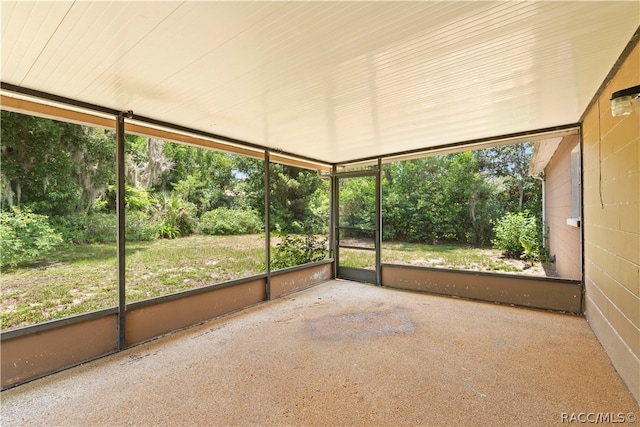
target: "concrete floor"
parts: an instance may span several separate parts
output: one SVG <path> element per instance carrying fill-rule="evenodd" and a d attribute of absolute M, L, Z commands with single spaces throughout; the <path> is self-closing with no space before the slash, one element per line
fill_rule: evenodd
<path fill-rule="evenodd" d="M 308 290 L 185 330 L 106 358 L 2 392 L 1 426 L 26 425 L 124 426 L 129 425 L 462 425 L 557 425 L 581 413 L 601 413 L 634 417 L 640 415 L 639 407 L 621 381 L 584 318 L 389 289 L 345 281 L 331 281 Z"/>

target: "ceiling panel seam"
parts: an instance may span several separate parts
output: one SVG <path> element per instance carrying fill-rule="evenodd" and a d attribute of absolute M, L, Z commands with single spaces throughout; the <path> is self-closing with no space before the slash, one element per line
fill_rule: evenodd
<path fill-rule="evenodd" d="M 118 58 L 119 60 L 126 56 L 137 46 L 151 34 L 155 31 L 154 30 L 170 17 L 181 7 L 186 3 L 183 1 L 177 5 L 174 9 L 158 22 L 148 31 L 135 42 L 127 51 L 122 53 Z M 84 88 L 77 93 L 81 94 L 85 93 L 90 87 L 96 84 L 111 67 L 108 67 L 99 74 Z M 119 61 L 114 61 L 115 64 Z"/>
<path fill-rule="evenodd" d="M 19 84 L 22 85 L 29 75 L 40 58 L 51 42 L 55 35 L 58 31 L 73 7 L 75 3 L 71 3 L 68 8 L 63 17 L 59 22 L 54 31 L 52 32 L 47 41 L 31 64 L 28 70 L 26 71 Z"/>

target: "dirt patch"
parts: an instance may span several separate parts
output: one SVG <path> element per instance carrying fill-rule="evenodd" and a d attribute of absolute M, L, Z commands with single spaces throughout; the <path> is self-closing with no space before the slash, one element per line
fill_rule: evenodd
<path fill-rule="evenodd" d="M 411 265 L 431 267 L 440 267 L 444 266 L 447 267 L 444 259 L 442 258 L 435 258 L 427 259 L 421 258 L 417 258 L 411 261 Z"/>
<path fill-rule="evenodd" d="M 410 261 L 409 264 L 417 266 L 459 270 L 465 270 L 485 272 L 499 272 L 520 274 L 543 277 L 556 277 L 557 275 L 553 265 L 544 265 L 540 263 L 536 263 L 532 264 L 525 261 L 501 256 L 486 257 L 489 261 L 484 263 L 476 262 L 468 262 L 462 267 L 453 263 L 447 262 L 444 258 L 440 257 L 431 258 L 427 259 L 423 258 L 417 258 Z"/>

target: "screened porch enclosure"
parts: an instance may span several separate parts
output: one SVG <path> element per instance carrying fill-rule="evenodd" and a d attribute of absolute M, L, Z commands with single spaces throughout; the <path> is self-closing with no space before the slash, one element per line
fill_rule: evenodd
<path fill-rule="evenodd" d="M 65 274 L 55 269 L 73 257 L 103 262 L 93 271 L 76 271 L 67 278 L 95 286 L 79 295 L 77 288 L 38 287 L 38 276 L 13 277 L 2 294 L 19 297 L 21 286 L 46 295 L 60 307 L 46 303 L 47 316 L 36 315 L 1 331 L 1 388 L 14 397 L 28 383 L 80 365 L 95 366 L 155 344 L 151 341 L 208 322 L 224 322 L 317 293 L 355 289 L 374 299 L 352 304 L 385 303 L 384 294 L 425 297 L 425 307 L 411 306 L 412 313 L 436 305 L 433 294 L 530 309 L 524 317 L 541 310 L 560 323 L 588 322 L 619 376 L 615 395 L 640 397 L 638 250 L 638 111 L 623 117 L 611 117 L 609 94 L 639 83 L 640 4 L 626 1 L 566 2 L 153 2 L 57 2 L 3 1 L 0 103 L 3 115 L 2 213 L 16 216 L 22 201 L 37 192 L 21 185 L 27 170 L 36 172 L 43 199 L 28 206 L 55 213 L 49 240 L 71 243 L 57 258 L 13 262 L 8 273 L 29 265 L 46 279 Z M 451 267 L 445 262 L 392 258 L 390 248 L 463 242 L 489 248 L 493 237 L 488 227 L 501 219 L 495 205 L 515 188 L 507 185 L 512 169 L 486 179 L 482 164 L 493 159 L 469 153 L 527 143 L 554 147 L 530 171 L 550 191 L 520 203 L 518 213 L 533 205 L 543 213 L 538 229 L 549 228 L 550 257 L 563 264 L 559 278 Z M 410 325 L 396 312 L 371 317 L 351 306 L 351 317 L 331 318 L 341 329 L 362 318 L 380 326 L 370 341 L 391 325 Z M 218 234 L 225 222 L 244 223 L 243 239 L 228 246 Z M 444 192 L 464 170 L 474 170 L 462 192 Z M 491 395 L 465 379 L 461 387 L 481 403 Z M 100 154 L 100 163 L 80 171 L 72 161 Z M 320 341 L 328 324 L 310 322 L 306 331 Z M 64 187 L 75 188 L 83 201 L 71 210 Z M 587 405 L 603 397 L 586 377 Z M 14 115 L 50 120 L 47 126 L 12 127 L 31 120 Z M 69 171 L 69 181 L 49 179 L 54 169 Z M 99 289 L 108 295 L 96 302 L 80 301 Z M 511 348 L 502 340 L 492 348 L 507 358 Z M 12 313 L 39 305 L 8 302 Z M 458 326 L 433 318 L 424 328 Z M 24 216 L 42 224 L 45 212 L 25 212 Z M 95 221 L 79 221 L 75 211 L 91 211 Z M 23 144 L 21 134 L 42 137 L 39 144 Z M 421 166 L 423 179 L 400 173 Z M 502 306 L 510 319 L 519 322 L 517 309 Z M 459 214 L 434 216 L 444 204 Z M 50 167 L 32 167 L 39 152 Z M 312 247 L 318 251 L 310 261 L 299 254 Z M 564 174 L 559 160 L 571 162 L 572 174 Z M 296 412 L 296 422 L 321 422 Z M 531 256 L 531 241 L 525 241 L 523 255 Z M 306 250 L 289 252 L 291 241 Z M 223 261 L 234 259 L 244 266 L 231 267 Z M 100 184 L 81 187 L 84 177 Z M 570 226 L 568 238 L 556 237 Z M 429 346 L 428 336 L 415 338 Z"/>
<path fill-rule="evenodd" d="M 191 145 L 184 144 L 172 130 L 125 125 L 134 117 L 118 114 L 115 135 L 104 130 L 124 162 L 106 161 L 106 168 L 114 168 L 119 182 L 114 195 L 104 201 L 107 210 L 88 216 L 91 221 L 108 221 L 104 229 L 90 228 L 72 236 L 91 261 L 94 246 L 106 253 L 110 263 L 100 265 L 100 269 L 111 271 L 113 283 L 105 286 L 113 293 L 96 309 L 84 309 L 71 300 L 65 304 L 79 310 L 72 315 L 49 310 L 50 320 L 17 325 L 3 331 L 3 387 L 10 387 L 52 372 L 137 345 L 167 333 L 274 299 L 335 278 L 353 279 L 384 286 L 580 314 L 582 301 L 580 280 L 435 268 L 389 263 L 382 256 L 383 217 L 382 206 L 385 202 L 381 187 L 384 159 L 367 166 L 331 166 L 264 151 L 261 158 L 257 151 L 218 142 L 209 148 L 210 140 L 203 135 L 184 136 Z M 136 182 L 152 180 L 147 171 L 170 162 L 163 157 L 162 150 L 168 155 L 172 152 L 206 160 L 175 185 L 172 193 L 160 192 L 153 196 Z M 221 186 L 214 195 L 229 204 L 230 208 L 196 207 L 181 191 L 192 193 L 200 186 L 210 191 L 215 189 L 192 178 L 209 164 L 219 165 L 216 173 L 221 174 L 223 164 L 236 164 L 238 169 L 228 169 L 229 176 L 239 177 L 237 192 Z M 249 195 L 265 213 L 247 236 L 209 236 L 208 228 L 247 221 L 236 208 L 246 205 Z M 283 243 L 297 239 L 281 232 L 302 233 L 312 234 L 319 256 L 312 260 L 299 258 Z M 315 207 L 294 210 L 288 201 L 300 192 L 303 182 L 316 182 L 308 191 Z M 42 287 L 59 286 L 47 278 L 48 270 L 55 278 L 60 262 L 55 259 L 34 269 L 41 274 L 33 279 Z M 83 297 L 77 290 L 96 279 L 89 276 L 72 285 L 76 300 Z M 43 106 L 49 115 L 58 118 L 70 113 L 60 107 Z M 243 259 L 244 269 L 229 270 L 226 260 Z M 203 208 L 196 226 L 189 221 L 188 211 Z M 95 233 L 114 234 L 103 243 L 94 244 Z M 156 241 L 146 242 L 145 229 L 154 226 Z M 149 197 L 155 198 L 149 209 L 138 208 Z M 6 116 L 6 120 L 22 121 L 32 116 Z M 283 183 L 295 178 L 300 182 L 293 187 L 283 187 Z M 10 276 L 5 272 L 5 282 L 13 288 L 19 285 L 7 280 Z M 146 150 L 148 159 L 142 164 L 139 155 Z M 568 128 L 553 131 L 560 134 L 575 132 Z M 149 134 L 179 141 L 152 139 Z M 34 304 L 33 313 L 40 312 L 39 304 Z M 183 237 L 183 227 L 190 227 Z"/>

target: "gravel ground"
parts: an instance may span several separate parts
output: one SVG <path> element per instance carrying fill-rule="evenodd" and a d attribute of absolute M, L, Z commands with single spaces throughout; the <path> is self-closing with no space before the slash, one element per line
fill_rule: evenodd
<path fill-rule="evenodd" d="M 143 344 L 111 356 L 2 392 L 1 425 L 55 426 L 300 425 L 492 425 L 557 425 L 586 413 L 631 417 L 640 415 L 637 405 L 615 371 L 584 318 L 546 312 L 389 289 L 345 281 L 334 281 Z"/>

